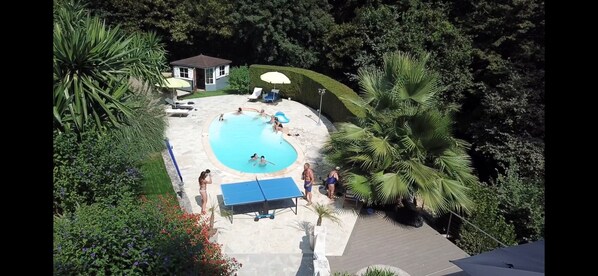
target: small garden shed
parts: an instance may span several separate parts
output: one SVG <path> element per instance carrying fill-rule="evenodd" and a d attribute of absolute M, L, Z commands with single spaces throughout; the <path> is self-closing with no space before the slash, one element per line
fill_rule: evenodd
<path fill-rule="evenodd" d="M 173 77 L 185 80 L 190 82 L 190 86 L 191 92 L 198 90 L 203 91 L 213 91 L 221 89 L 228 85 L 228 79 L 231 61 L 229 60 L 208 56 L 200 54 L 200 55 L 184 59 L 171 62 L 170 65 L 173 66 Z"/>

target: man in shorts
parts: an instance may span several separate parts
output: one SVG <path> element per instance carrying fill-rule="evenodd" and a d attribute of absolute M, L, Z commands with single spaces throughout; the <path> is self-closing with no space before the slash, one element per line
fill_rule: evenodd
<path fill-rule="evenodd" d="M 304 185 L 306 200 L 309 202 L 305 205 L 308 206 L 312 204 L 312 193 L 311 193 L 314 180 L 314 175 L 309 163 L 305 163 L 304 166 L 304 170 L 302 174 L 302 180 L 304 180 Z"/>

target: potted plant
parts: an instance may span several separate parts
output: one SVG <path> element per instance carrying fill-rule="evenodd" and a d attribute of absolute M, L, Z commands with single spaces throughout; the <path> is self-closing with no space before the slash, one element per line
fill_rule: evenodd
<path fill-rule="evenodd" d="M 327 205 L 319 203 L 315 203 L 310 209 L 319 216 L 318 217 L 315 227 L 311 227 L 309 233 L 310 244 L 312 249 L 314 248 L 315 235 L 314 235 L 316 227 L 321 227 L 322 222 L 324 218 L 331 220 L 331 221 L 340 225 L 341 221 L 336 211 L 331 208 Z"/>

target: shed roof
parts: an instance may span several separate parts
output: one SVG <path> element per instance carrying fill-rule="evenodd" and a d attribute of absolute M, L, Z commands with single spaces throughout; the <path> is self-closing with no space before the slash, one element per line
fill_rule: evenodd
<path fill-rule="evenodd" d="M 230 64 L 232 61 L 224 59 L 213 57 L 208 56 L 202 54 L 192 57 L 171 62 L 170 64 L 176 66 L 184 66 L 196 68 L 202 68 L 202 69 L 215 67 L 221 65 Z"/>

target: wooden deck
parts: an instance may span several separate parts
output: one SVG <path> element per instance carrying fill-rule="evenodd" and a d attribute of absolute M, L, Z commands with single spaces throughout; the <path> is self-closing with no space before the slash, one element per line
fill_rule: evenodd
<path fill-rule="evenodd" d="M 359 215 L 347 245 L 342 256 L 327 256 L 332 272 L 344 272 L 355 273 L 359 270 L 370 265 L 379 264 L 394 266 L 399 268 L 413 276 L 426 275 L 467 275 L 449 261 L 470 256 L 426 224 L 419 228 L 412 227 L 399 224 L 386 217 L 385 212 L 377 212 L 371 215 Z"/>

